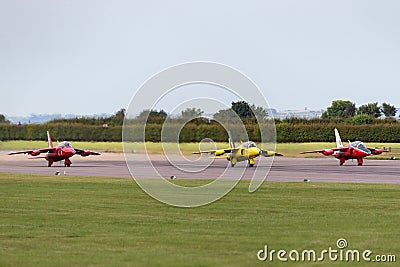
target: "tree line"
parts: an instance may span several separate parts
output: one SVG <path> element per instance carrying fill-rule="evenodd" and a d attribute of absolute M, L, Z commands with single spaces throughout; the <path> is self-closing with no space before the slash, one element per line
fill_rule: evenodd
<path fill-rule="evenodd" d="M 275 121 L 267 109 L 248 104 L 244 101 L 232 102 L 231 108 L 220 110 L 211 118 L 205 118 L 203 110 L 196 108 L 189 108 L 181 112 L 180 116 L 170 118 L 164 110 L 144 110 L 134 118 L 126 119 L 126 109 L 121 109 L 111 116 L 104 118 L 94 118 L 88 117 L 68 119 L 56 119 L 44 124 L 34 124 L 17 126 L 6 121 L 5 117 L 0 116 L 0 140 L 45 140 L 45 131 L 50 130 L 59 140 L 82 141 L 122 141 L 122 126 L 125 120 L 130 127 L 146 125 L 146 141 L 159 142 L 161 138 L 161 130 L 165 121 L 169 120 L 168 127 L 180 127 L 184 124 L 179 137 L 180 142 L 198 142 L 205 138 L 209 138 L 224 143 L 227 139 L 226 129 L 220 124 L 227 125 L 232 132 L 239 131 L 240 125 L 236 125 L 238 116 L 246 129 L 249 139 L 257 142 L 261 141 L 260 131 L 258 122 L 263 121 L 270 125 L 274 122 L 276 129 L 276 141 L 281 142 L 325 142 L 334 141 L 333 128 L 339 128 L 344 138 L 354 140 L 358 139 L 368 142 L 374 141 L 379 142 L 400 142 L 400 123 L 393 118 L 396 114 L 396 109 L 392 105 L 384 103 L 380 106 L 376 103 L 366 104 L 357 108 L 351 101 L 337 100 L 323 113 L 322 118 L 305 119 L 293 117 Z M 141 141 L 140 137 L 132 136 L 131 141 Z M 272 131 L 269 136 L 275 137 Z M 380 118 L 383 114 L 386 118 Z"/>
<path fill-rule="evenodd" d="M 372 123 L 374 119 L 377 119 L 383 116 L 386 118 L 392 118 L 396 116 L 397 109 L 394 106 L 387 103 L 383 103 L 380 107 L 377 102 L 361 105 L 357 109 L 355 103 L 347 100 L 337 100 L 332 102 L 332 105 L 322 114 L 322 118 L 329 119 L 335 118 L 350 119 L 353 124 L 368 124 Z"/>

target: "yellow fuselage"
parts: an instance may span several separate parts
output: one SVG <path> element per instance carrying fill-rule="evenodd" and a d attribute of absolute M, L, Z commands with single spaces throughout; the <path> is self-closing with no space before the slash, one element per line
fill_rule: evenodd
<path fill-rule="evenodd" d="M 238 162 L 249 160 L 252 160 L 260 155 L 260 149 L 256 147 L 247 148 L 241 147 L 239 147 L 232 154 L 232 157 L 236 159 L 237 163 Z M 229 161 L 230 159 L 231 161 L 231 156 L 229 153 L 227 157 Z"/>

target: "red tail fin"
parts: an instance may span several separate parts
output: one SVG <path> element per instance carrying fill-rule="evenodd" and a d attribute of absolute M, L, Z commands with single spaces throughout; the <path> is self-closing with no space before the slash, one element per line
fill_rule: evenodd
<path fill-rule="evenodd" d="M 50 136 L 50 132 L 48 130 L 47 132 L 48 144 L 49 148 L 53 148 L 53 144 Z"/>

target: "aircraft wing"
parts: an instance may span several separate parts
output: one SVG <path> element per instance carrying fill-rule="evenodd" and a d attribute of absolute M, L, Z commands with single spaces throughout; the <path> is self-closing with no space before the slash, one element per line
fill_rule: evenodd
<path fill-rule="evenodd" d="M 275 152 L 276 151 L 262 150 L 261 149 L 261 153 L 264 157 L 279 156 L 283 156 L 283 154 Z"/>
<path fill-rule="evenodd" d="M 312 151 L 308 151 L 300 152 L 300 154 L 315 153 L 322 153 L 326 150 L 310 150 Z"/>
<path fill-rule="evenodd" d="M 330 151 L 334 152 L 335 151 L 345 152 L 346 151 L 350 148 L 347 147 L 342 147 L 338 148 L 325 149 L 319 150 L 315 150 L 300 152 L 300 154 L 315 153 L 321 153 L 323 154 Z"/>
<path fill-rule="evenodd" d="M 236 149 L 233 149 L 229 148 L 229 149 L 210 150 L 206 151 L 200 151 L 192 152 L 192 154 L 211 154 L 219 156 L 219 155 L 223 155 L 223 154 L 232 152 L 232 151 Z"/>
<path fill-rule="evenodd" d="M 33 156 L 38 155 L 41 153 L 45 153 L 50 152 L 54 150 L 54 148 L 42 148 L 44 149 L 30 150 L 20 151 L 16 152 L 12 152 L 7 155 L 24 154 L 28 154 Z"/>
<path fill-rule="evenodd" d="M 225 159 L 225 160 L 229 157 L 226 155 L 222 155 L 220 156 L 208 157 L 211 159 Z"/>
<path fill-rule="evenodd" d="M 100 153 L 91 151 L 89 150 L 85 150 L 74 148 L 74 149 L 76 153 L 77 154 L 83 156 L 83 157 L 91 155 L 101 155 Z"/>
<path fill-rule="evenodd" d="M 372 148 L 366 148 L 370 150 L 373 155 L 378 155 L 383 153 L 384 152 L 389 152 L 389 150 L 382 149 Z"/>

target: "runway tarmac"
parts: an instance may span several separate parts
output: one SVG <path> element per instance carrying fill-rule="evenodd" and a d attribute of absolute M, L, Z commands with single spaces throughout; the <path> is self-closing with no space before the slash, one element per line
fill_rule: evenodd
<path fill-rule="evenodd" d="M 400 161 L 366 159 L 363 166 L 357 166 L 356 161 L 347 161 L 344 166 L 339 166 L 338 160 L 331 158 L 298 158 L 276 157 L 268 174 L 269 162 L 259 162 L 256 158 L 256 168 L 245 168 L 245 162 L 239 163 L 233 168 L 228 166 L 229 162 L 223 159 L 213 161 L 210 167 L 196 160 L 197 156 L 188 156 L 189 162 L 177 156 L 172 156 L 173 165 L 162 155 L 150 155 L 151 163 L 162 177 L 168 178 L 173 175 L 180 179 L 186 178 L 205 179 L 214 179 L 222 175 L 242 176 L 242 179 L 251 179 L 257 169 L 258 175 L 268 175 L 266 181 L 303 182 L 306 178 L 313 182 L 344 182 L 367 183 L 387 183 L 396 184 L 400 183 Z M 62 174 L 66 172 L 67 176 L 131 177 L 122 153 L 104 153 L 100 156 L 81 157 L 77 156 L 72 157 L 72 166 L 68 168 L 61 163 L 55 163 L 51 168 L 47 167 L 47 162 L 43 159 L 28 159 L 28 155 L 18 155 L 8 156 L 6 151 L 0 151 L 0 172 L 35 174 L 53 175 L 58 171 Z M 157 177 L 150 162 L 146 161 L 146 155 L 136 154 L 130 154 L 131 169 L 135 177 L 141 177 L 152 178 Z M 225 172 L 227 167 L 230 172 Z"/>

